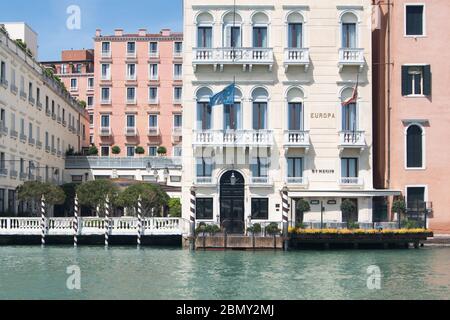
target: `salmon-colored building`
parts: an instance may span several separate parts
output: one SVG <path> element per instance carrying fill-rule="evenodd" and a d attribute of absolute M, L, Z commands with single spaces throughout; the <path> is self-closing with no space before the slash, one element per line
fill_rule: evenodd
<path fill-rule="evenodd" d="M 375 132 L 374 147 L 374 183 L 376 187 L 401 190 L 406 201 L 408 215 L 417 216 L 427 212 L 427 225 L 437 233 L 450 233 L 450 199 L 448 191 L 448 183 L 450 176 L 450 149 L 446 142 L 450 137 L 450 92 L 449 88 L 450 74 L 450 52 L 447 47 L 450 42 L 450 32 L 448 32 L 448 18 L 450 14 L 450 6 L 448 0 L 400 0 L 382 1 L 374 0 L 374 31 L 373 35 L 374 59 L 374 127 Z"/>
<path fill-rule="evenodd" d="M 182 48 L 183 34 L 164 29 L 158 34 L 149 34 L 145 29 L 141 29 L 135 34 L 124 33 L 122 29 L 116 29 L 114 35 L 102 35 L 100 30 L 96 30 L 95 43 L 95 76 L 96 82 L 94 116 L 94 144 L 98 147 L 100 156 L 118 156 L 134 157 L 144 149 L 144 156 L 156 156 L 162 154 L 169 156 L 181 156 L 182 88 Z M 114 146 L 120 147 L 120 154 L 117 150 Z"/>

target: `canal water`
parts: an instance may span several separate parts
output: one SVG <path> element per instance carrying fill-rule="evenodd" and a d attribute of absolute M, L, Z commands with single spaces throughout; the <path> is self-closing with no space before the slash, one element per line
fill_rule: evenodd
<path fill-rule="evenodd" d="M 114 247 L 107 250 L 100 247 L 82 247 L 75 249 L 68 247 L 0 247 L 0 299 L 200 299 L 212 300 L 217 299 L 427 299 L 450 299 L 450 248 L 427 248 L 405 250 L 347 251 L 241 252 L 236 251 L 218 252 L 192 252 L 177 249 L 125 248 Z M 79 283 L 81 290 L 75 289 Z"/>

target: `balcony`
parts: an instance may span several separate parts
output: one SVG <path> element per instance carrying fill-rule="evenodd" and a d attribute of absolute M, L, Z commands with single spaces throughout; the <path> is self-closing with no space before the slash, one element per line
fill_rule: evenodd
<path fill-rule="evenodd" d="M 285 131 L 284 136 L 284 146 L 286 149 L 291 148 L 305 148 L 307 151 L 311 145 L 310 140 L 310 136 L 309 131 L 291 130 L 287 131 Z"/>
<path fill-rule="evenodd" d="M 197 48 L 193 48 L 193 64 L 195 71 L 198 65 L 213 65 L 216 71 L 218 66 L 222 72 L 224 65 L 242 65 L 244 71 L 247 67 L 251 72 L 253 65 L 267 65 L 271 71 L 274 61 L 273 52 L 273 48 Z"/>
<path fill-rule="evenodd" d="M 52 154 L 55 155 L 56 155 L 56 152 L 57 154 L 56 148 L 52 148 L 51 151 Z"/>
<path fill-rule="evenodd" d="M 111 99 L 102 99 L 101 102 L 102 105 L 110 105 L 111 103 Z"/>
<path fill-rule="evenodd" d="M 62 121 L 62 118 L 59 116 L 57 116 L 57 121 L 60 125 Z"/>
<path fill-rule="evenodd" d="M 287 73 L 289 66 L 303 66 L 305 71 L 306 73 L 308 69 L 310 64 L 309 52 L 309 48 L 287 48 L 285 49 L 284 58 L 284 64 L 285 70 Z"/>
<path fill-rule="evenodd" d="M 5 78 L 1 78 L 0 81 L 0 86 L 1 86 L 5 89 L 9 88 L 8 87 L 8 82 Z"/>
<path fill-rule="evenodd" d="M 133 158 L 131 157 L 96 157 L 74 156 L 67 157 L 65 165 L 67 170 L 68 169 L 141 169 L 158 168 L 181 169 L 182 162 L 182 158 L 176 157 L 137 157 Z"/>
<path fill-rule="evenodd" d="M 127 51 L 126 56 L 127 59 L 136 59 L 137 57 L 136 51 Z"/>
<path fill-rule="evenodd" d="M 173 76 L 173 80 L 176 81 L 182 81 L 183 77 L 183 75 L 181 74 L 176 74 Z"/>
<path fill-rule="evenodd" d="M 365 136 L 365 132 L 363 131 L 343 131 L 339 133 L 340 138 L 339 143 L 339 148 L 342 150 L 346 148 L 351 148 L 360 149 L 361 152 L 364 148 L 366 148 Z"/>
<path fill-rule="evenodd" d="M 341 177 L 338 182 L 341 187 L 362 187 L 364 183 L 363 179 L 358 177 Z"/>
<path fill-rule="evenodd" d="M 108 51 L 102 51 L 101 53 L 101 57 L 104 58 L 108 59 L 111 58 L 112 55 L 110 50 Z"/>
<path fill-rule="evenodd" d="M 67 124 L 66 120 L 62 120 L 62 124 L 65 128 Z"/>
<path fill-rule="evenodd" d="M 43 146 L 41 141 L 37 140 L 36 142 L 36 146 L 38 149 L 42 149 L 42 145 Z"/>
<path fill-rule="evenodd" d="M 151 105 L 155 105 L 159 104 L 159 99 L 157 98 L 149 98 L 149 104 Z"/>
<path fill-rule="evenodd" d="M 149 57 L 153 59 L 158 59 L 159 57 L 159 51 L 154 51 L 150 50 L 149 53 Z"/>
<path fill-rule="evenodd" d="M 306 187 L 308 184 L 308 182 L 306 178 L 304 177 L 287 177 L 286 179 L 286 183 L 288 186 L 292 186 L 296 187 L 297 186 L 302 187 Z"/>
<path fill-rule="evenodd" d="M 27 96 L 27 95 L 24 91 L 20 91 L 20 98 L 23 98 L 21 99 L 26 100 Z"/>
<path fill-rule="evenodd" d="M 7 136 L 8 134 L 8 129 L 3 121 L 1 122 L 0 123 L 0 136 L 2 135 Z"/>
<path fill-rule="evenodd" d="M 27 173 L 21 172 L 19 175 L 20 180 L 23 181 L 27 180 L 29 177 L 29 175 Z"/>
<path fill-rule="evenodd" d="M 267 187 L 273 185 L 269 177 L 251 177 L 250 180 L 250 185 L 254 187 Z"/>
<path fill-rule="evenodd" d="M 61 151 L 57 151 L 57 157 L 62 157 L 62 152 Z"/>
<path fill-rule="evenodd" d="M 16 130 L 12 129 L 11 128 L 10 133 L 11 138 L 17 139 L 18 135 L 18 132 Z"/>
<path fill-rule="evenodd" d="M 46 109 L 46 115 L 50 117 L 51 115 L 51 111 L 48 109 Z"/>
<path fill-rule="evenodd" d="M 126 100 L 127 105 L 136 105 L 137 102 L 136 97 L 135 98 L 131 98 Z"/>
<path fill-rule="evenodd" d="M 101 81 L 111 81 L 111 74 L 109 73 L 105 74 L 102 74 L 101 77 Z"/>
<path fill-rule="evenodd" d="M 111 136 L 112 132 L 110 127 L 101 127 L 99 130 L 99 135 L 102 137 L 107 137 Z"/>
<path fill-rule="evenodd" d="M 0 176 L 5 177 L 9 176 L 8 175 L 8 169 L 7 169 L 4 167 L 0 167 Z"/>
<path fill-rule="evenodd" d="M 137 136 L 137 131 L 136 127 L 126 127 L 125 130 L 125 135 L 128 137 L 133 137 Z"/>
<path fill-rule="evenodd" d="M 214 180 L 213 177 L 209 176 L 211 177 L 195 177 L 194 181 L 194 185 L 201 186 L 212 186 L 216 185 Z"/>
<path fill-rule="evenodd" d="M 42 110 L 42 103 L 38 100 L 36 104 L 38 110 Z"/>
<path fill-rule="evenodd" d="M 343 67 L 346 66 L 357 66 L 360 68 L 360 72 L 364 66 L 365 62 L 364 57 L 364 49 L 358 48 L 357 49 L 353 48 L 341 48 L 339 51 L 339 63 L 338 63 L 340 71 L 342 71 Z"/>
<path fill-rule="evenodd" d="M 227 147 L 225 146 L 242 147 L 268 147 L 273 145 L 273 131 L 269 130 L 235 130 L 231 131 L 217 130 L 194 130 L 194 140 L 193 144 L 200 147 L 207 146 L 220 146 Z"/>
<path fill-rule="evenodd" d="M 36 143 L 35 139 L 31 137 L 29 137 L 28 141 L 29 145 L 34 146 Z"/>
<path fill-rule="evenodd" d="M 24 134 L 20 134 L 20 141 L 24 143 L 26 142 L 27 138 L 28 137 Z"/>
<path fill-rule="evenodd" d="M 16 179 L 18 176 L 18 172 L 16 170 L 12 169 L 11 171 L 10 169 L 10 178 L 12 179 Z"/>
<path fill-rule="evenodd" d="M 51 149 L 50 146 L 46 146 L 45 149 L 46 152 L 49 153 L 50 153 Z"/>
<path fill-rule="evenodd" d="M 13 94 L 17 94 L 18 92 L 18 87 L 16 85 L 12 84 L 11 83 L 10 90 Z"/>
<path fill-rule="evenodd" d="M 29 102 L 33 107 L 35 104 L 35 99 L 33 97 L 29 96 Z"/>
<path fill-rule="evenodd" d="M 160 134 L 160 131 L 158 127 L 149 127 L 148 132 L 148 136 L 152 137 L 157 136 L 161 135 Z"/>
<path fill-rule="evenodd" d="M 51 118 L 52 116 L 52 120 L 56 120 L 56 114 L 54 113 L 52 113 Z"/>

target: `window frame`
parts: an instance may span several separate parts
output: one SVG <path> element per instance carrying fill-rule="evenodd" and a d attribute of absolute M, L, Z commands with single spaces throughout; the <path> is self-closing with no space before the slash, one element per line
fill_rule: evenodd
<path fill-rule="evenodd" d="M 404 169 L 408 171 L 411 171 L 426 170 L 426 132 L 425 128 L 422 124 L 415 122 L 411 123 L 409 123 L 406 127 L 404 133 Z M 422 131 L 422 166 L 420 167 L 408 167 L 408 135 L 408 131 L 411 126 L 418 126 Z"/>
<path fill-rule="evenodd" d="M 266 198 L 262 197 L 252 197 L 250 203 L 251 220 L 262 221 L 269 220 L 269 214 L 270 200 L 267 196 Z M 261 203 L 264 202 L 266 202 L 267 208 L 267 217 L 255 217 L 254 214 L 254 202 L 258 202 L 259 207 L 261 207 Z"/>
<path fill-rule="evenodd" d="M 199 220 L 210 221 L 214 220 L 214 198 L 212 197 L 204 197 L 200 198 L 196 198 L 196 209 L 195 207 L 196 219 Z M 205 211 L 205 206 L 204 206 L 206 201 L 211 205 L 210 207 L 211 211 L 211 215 L 210 217 L 205 215 L 204 213 Z M 199 211 L 199 204 L 202 203 L 203 203 L 203 213 L 201 217 L 198 216 Z"/>
<path fill-rule="evenodd" d="M 427 37 L 426 18 L 426 4 L 422 2 L 418 3 L 407 2 L 409 3 L 404 3 L 403 14 L 404 18 L 403 35 L 406 38 L 420 38 Z M 407 35 L 407 15 L 406 10 L 408 6 L 421 6 L 423 7 L 422 26 L 422 35 Z"/>

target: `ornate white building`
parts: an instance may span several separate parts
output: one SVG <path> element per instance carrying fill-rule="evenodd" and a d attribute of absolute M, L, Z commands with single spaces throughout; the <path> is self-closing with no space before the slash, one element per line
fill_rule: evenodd
<path fill-rule="evenodd" d="M 294 0 L 247 0 L 223 0 L 184 0 L 184 18 L 185 52 L 184 56 L 183 165 L 182 191 L 183 197 L 183 217 L 188 218 L 190 214 L 191 190 L 195 192 L 196 221 L 221 224 L 230 231 L 240 233 L 249 223 L 274 221 L 280 222 L 282 218 L 282 193 L 288 194 L 289 220 L 293 223 L 337 223 L 355 221 L 362 223 L 372 222 L 373 198 L 391 193 L 372 189 L 372 166 L 371 0 L 333 0 L 325 1 L 305 0 L 300 3 Z M 209 106 L 209 98 L 235 80 L 236 86 L 235 104 L 230 106 Z M 349 199 L 357 206 L 353 215 L 343 215 L 340 206 L 344 199 Z M 295 205 L 302 198 L 310 203 L 311 211 L 301 214 Z M 352 96 L 357 82 L 359 86 L 357 101 L 344 107 L 342 103 Z"/>

